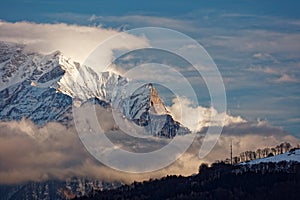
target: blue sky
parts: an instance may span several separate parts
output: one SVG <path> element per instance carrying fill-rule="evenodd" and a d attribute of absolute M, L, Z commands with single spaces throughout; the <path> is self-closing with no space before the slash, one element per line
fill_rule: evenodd
<path fill-rule="evenodd" d="M 67 0 L 63 1 L 57 0 L 49 0 L 45 1 L 33 0 L 26 0 L 22 1 L 18 0 L 4 0 L 1 4 L 1 18 L 4 18 L 10 21 L 13 20 L 27 20 L 42 21 L 47 20 L 51 21 L 47 15 L 52 15 L 56 13 L 69 13 L 87 15 L 95 14 L 103 16 L 109 16 L 140 15 L 138 14 L 145 15 L 169 17 L 178 17 L 187 15 L 198 10 L 215 11 L 228 13 L 235 13 L 237 12 L 245 14 L 263 15 L 292 18 L 298 18 L 300 14 L 297 11 L 300 4 L 298 0 L 291 1 L 269 0 L 265 1 L 251 0 L 227 0 L 225 4 L 223 0 L 218 0 L 203 1 L 195 0 L 191 0 L 187 3 L 186 1 L 170 1 L 172 0 L 160 1 L 156 0 L 150 1 L 145 1 L 142 3 L 138 0 L 129 0 L 125 1 L 109 0 L 104 1 L 94 0 L 80 1 L 82 0 Z"/>
<path fill-rule="evenodd" d="M 229 113 L 240 115 L 246 119 L 255 121 L 259 118 L 267 120 L 273 125 L 280 126 L 300 138 L 300 89 L 299 85 L 300 79 L 300 1 L 288 1 L 270 0 L 266 1 L 252 0 L 229 0 L 225 2 L 221 0 L 192 1 L 140 1 L 136 0 L 124 1 L 101 1 L 97 0 L 83 1 L 76 0 L 70 1 L 47 1 L 29 0 L 25 1 L 11 0 L 9 1 L 1 1 L 0 12 L 0 19 L 10 22 L 27 21 L 41 23 L 60 23 L 77 24 L 91 26 L 99 25 L 112 28 L 125 29 L 148 26 L 156 26 L 170 28 L 180 31 L 192 37 L 205 47 L 216 63 L 225 81 Z"/>

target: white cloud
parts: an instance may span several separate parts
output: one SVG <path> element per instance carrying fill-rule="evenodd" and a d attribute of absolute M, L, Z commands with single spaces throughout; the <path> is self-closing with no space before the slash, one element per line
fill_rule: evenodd
<path fill-rule="evenodd" d="M 275 57 L 270 54 L 266 53 L 254 53 L 252 57 L 256 59 L 258 59 L 266 61 L 272 61 L 274 63 L 279 63 L 279 62 Z"/>
<path fill-rule="evenodd" d="M 295 78 L 287 74 L 284 74 L 282 75 L 277 79 L 273 81 L 276 83 L 280 83 L 278 84 L 283 83 L 296 83 L 300 81 Z"/>
<path fill-rule="evenodd" d="M 26 44 L 27 49 L 39 52 L 40 53 L 47 54 L 57 50 L 62 51 L 67 56 L 78 62 L 82 63 L 99 44 L 115 34 L 120 33 L 116 30 L 110 29 L 106 29 L 99 27 L 93 27 L 62 24 L 64 23 L 56 24 L 41 24 L 26 22 L 21 22 L 11 23 L 2 21 L 0 24 L 0 41 L 4 41 L 18 43 Z M 120 42 L 117 41 L 108 48 L 106 52 L 102 52 L 99 65 L 102 63 L 106 63 L 112 60 L 112 49 L 126 48 L 129 49 L 137 47 L 143 47 L 147 46 L 147 41 L 143 38 L 139 38 L 132 36 L 126 35 L 126 41 Z"/>
<path fill-rule="evenodd" d="M 242 118 L 243 117 L 237 116 L 238 117 L 231 116 L 226 113 L 218 113 L 214 108 L 208 108 L 200 106 L 194 107 L 193 108 L 192 103 L 189 99 L 182 97 L 178 98 L 174 98 L 173 103 L 168 109 L 172 115 L 174 119 L 190 129 L 190 130 L 195 131 L 200 131 L 202 128 L 212 126 L 227 126 L 231 124 L 239 123 L 243 123 L 247 121 Z M 211 121 L 211 117 L 215 117 L 218 119 L 222 119 L 224 114 L 225 114 L 224 121 L 217 121 L 213 122 Z"/>

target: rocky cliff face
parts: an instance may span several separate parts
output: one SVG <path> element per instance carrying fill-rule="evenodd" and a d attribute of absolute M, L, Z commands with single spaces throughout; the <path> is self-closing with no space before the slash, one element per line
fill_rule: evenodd
<path fill-rule="evenodd" d="M 140 126 L 145 127 L 146 132 L 150 133 L 157 136 L 169 137 L 173 137 L 177 134 L 184 134 L 190 131 L 184 127 L 173 119 L 166 109 L 155 88 L 151 83 L 137 87 L 133 92 L 129 92 L 129 88 L 135 85 L 126 78 L 111 72 L 103 72 L 98 74 L 92 69 L 88 67 L 72 61 L 64 56 L 58 51 L 48 55 L 43 55 L 35 53 L 29 53 L 24 50 L 24 46 L 20 45 L 5 43 L 0 43 L 0 74 L 1 78 L 0 97 L 0 120 L 19 120 L 24 117 L 32 120 L 39 125 L 43 125 L 51 121 L 56 121 L 68 124 L 72 119 L 72 102 L 76 102 L 77 107 L 91 99 L 97 99 L 101 102 L 109 105 L 113 108 L 118 110 L 128 119 Z"/>
<path fill-rule="evenodd" d="M 167 114 L 168 112 L 161 99 L 159 96 L 157 91 L 151 83 L 151 87 L 150 102 L 150 107 L 152 112 L 157 114 L 162 115 Z"/>

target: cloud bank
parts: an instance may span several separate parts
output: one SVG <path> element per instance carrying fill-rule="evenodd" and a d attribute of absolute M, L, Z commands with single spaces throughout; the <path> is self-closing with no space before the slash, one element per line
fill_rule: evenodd
<path fill-rule="evenodd" d="M 82 63 L 97 46 L 110 37 L 119 33 L 117 30 L 110 29 L 106 29 L 99 27 L 95 27 L 72 25 L 62 24 L 64 23 L 56 24 L 41 24 L 26 22 L 20 22 L 12 23 L 0 21 L 0 41 L 12 42 L 15 43 L 26 44 L 26 48 L 31 51 L 38 52 L 44 54 L 48 54 L 53 52 L 59 50 L 68 57 L 69 57 L 78 62 Z M 125 48 L 124 43 L 118 43 L 118 40 L 108 48 L 106 52 L 102 52 L 99 65 L 106 63 L 112 60 L 112 50 L 122 48 L 130 49 L 136 47 L 142 47 L 147 46 L 147 42 L 144 38 L 130 37 L 127 35 Z"/>
<path fill-rule="evenodd" d="M 228 113 L 219 113 L 212 107 L 208 108 L 201 106 L 194 107 L 192 106 L 192 102 L 188 99 L 184 97 L 181 97 L 173 99 L 173 103 L 168 109 L 172 115 L 174 119 L 190 129 L 190 130 L 195 131 L 201 131 L 203 128 L 211 126 L 227 126 L 233 124 L 241 123 L 245 123 L 247 121 L 246 120 L 239 116 L 235 117 L 227 114 Z M 214 117 L 222 119 L 222 115 L 224 115 L 224 121 L 214 122 L 211 121 L 211 117 L 215 116 Z M 184 116 L 184 118 L 181 117 Z"/>
<path fill-rule="evenodd" d="M 257 124 L 243 123 L 225 127 L 222 135 L 213 150 L 202 161 L 198 157 L 198 153 L 201 145 L 202 137 L 200 133 L 188 150 L 175 163 L 161 170 L 149 173 L 139 174 L 132 174 L 117 171 L 103 165 L 94 159 L 86 150 L 79 139 L 75 129 L 66 127 L 57 123 L 49 123 L 43 127 L 38 127 L 28 120 L 22 120 L 19 122 L 0 122 L 0 184 L 21 183 L 27 181 L 41 181 L 54 178 L 63 179 L 74 176 L 92 178 L 109 181 L 119 181 L 129 183 L 135 180 L 146 180 L 150 178 L 156 178 L 171 174 L 176 174 L 189 175 L 197 172 L 199 165 L 203 162 L 211 162 L 228 157 L 229 153 L 229 145 L 232 140 L 234 148 L 234 153 L 238 154 L 243 151 L 266 147 L 276 145 L 284 141 L 288 141 L 295 145 L 300 141 L 288 134 L 281 129 L 273 127 L 265 123 Z M 138 146 L 143 147 L 135 139 L 129 140 L 123 140 L 115 136 L 118 133 L 108 132 L 112 141 L 116 142 L 118 146 L 123 146 L 125 150 L 133 150 Z M 162 140 L 149 140 L 143 145 L 146 147 L 160 146 L 157 144 L 165 144 L 169 141 Z"/>

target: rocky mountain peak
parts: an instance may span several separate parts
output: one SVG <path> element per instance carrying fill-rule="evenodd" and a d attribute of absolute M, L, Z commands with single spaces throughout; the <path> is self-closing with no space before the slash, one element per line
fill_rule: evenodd
<path fill-rule="evenodd" d="M 155 113 L 160 115 L 163 114 L 167 114 L 168 112 L 160 97 L 159 96 L 157 91 L 153 85 L 154 84 L 150 84 L 151 88 L 150 99 L 150 107 L 151 111 Z"/>

